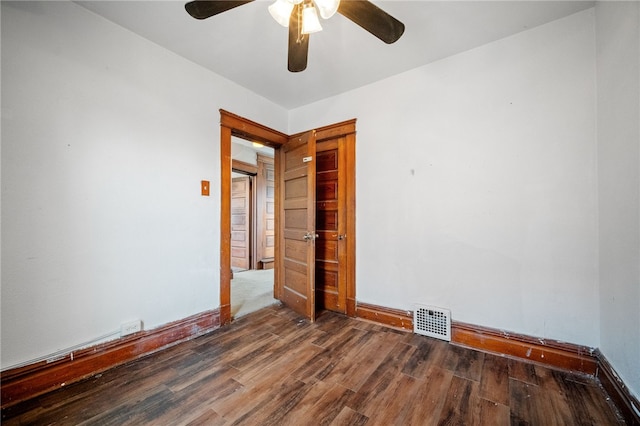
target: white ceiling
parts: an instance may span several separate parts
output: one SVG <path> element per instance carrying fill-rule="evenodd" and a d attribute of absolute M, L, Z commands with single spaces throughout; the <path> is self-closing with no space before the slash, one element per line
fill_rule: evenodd
<path fill-rule="evenodd" d="M 593 6 L 593 1 L 388 1 L 372 1 L 405 24 L 405 33 L 396 44 L 387 45 L 339 14 L 322 22 L 324 31 L 310 35 L 308 68 L 299 74 L 287 71 L 287 50 L 288 30 L 271 19 L 267 8 L 271 1 L 259 0 L 201 21 L 190 17 L 184 9 L 185 1 L 148 1 L 77 1 L 80 5 L 264 97 L 285 108 L 290 109 L 341 93 L 560 18 Z"/>

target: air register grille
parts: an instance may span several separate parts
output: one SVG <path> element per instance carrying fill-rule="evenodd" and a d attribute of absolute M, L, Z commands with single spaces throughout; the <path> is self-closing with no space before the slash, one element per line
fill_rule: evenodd
<path fill-rule="evenodd" d="M 449 341 L 451 340 L 451 315 L 449 310 L 431 306 L 420 305 L 416 304 L 414 311 L 414 333 Z"/>

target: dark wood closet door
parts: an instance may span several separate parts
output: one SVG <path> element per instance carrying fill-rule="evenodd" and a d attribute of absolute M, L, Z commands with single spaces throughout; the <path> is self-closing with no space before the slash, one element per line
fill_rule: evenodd
<path fill-rule="evenodd" d="M 345 171 L 343 155 L 344 137 L 317 143 L 316 184 L 316 232 L 318 236 L 316 243 L 316 268 L 315 272 L 316 284 L 316 305 L 319 310 L 325 309 L 342 313 L 346 313 L 346 276 L 345 272 L 346 260 L 346 249 L 345 232 L 346 218 L 344 178 L 340 173 Z"/>

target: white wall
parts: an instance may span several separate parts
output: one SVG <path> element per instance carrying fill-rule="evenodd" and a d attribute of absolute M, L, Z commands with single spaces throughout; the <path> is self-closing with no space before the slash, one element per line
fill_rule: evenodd
<path fill-rule="evenodd" d="M 286 110 L 69 2 L 2 2 L 2 369 L 112 333 L 125 321 L 141 318 L 148 329 L 219 306 L 219 107 L 280 130 L 287 129 Z M 211 180 L 211 197 L 199 196 L 201 179 Z"/>
<path fill-rule="evenodd" d="M 357 117 L 357 300 L 411 311 L 415 302 L 451 308 L 455 320 L 592 346 L 599 346 L 597 222 L 596 118 L 594 13 L 591 9 L 353 91 L 289 112 L 290 133 Z"/>
<path fill-rule="evenodd" d="M 627 385 L 636 396 L 640 396 L 640 63 L 640 2 L 601 2 L 596 5 L 597 38 L 598 114 L 599 220 L 600 237 L 599 242 L 600 269 L 601 350 Z"/>

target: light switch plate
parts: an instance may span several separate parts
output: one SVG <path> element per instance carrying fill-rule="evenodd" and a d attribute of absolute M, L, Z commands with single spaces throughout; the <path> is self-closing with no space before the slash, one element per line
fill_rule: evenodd
<path fill-rule="evenodd" d="M 201 180 L 201 195 L 204 196 L 209 196 L 210 194 L 210 182 L 208 181 L 203 180 L 202 182 Z"/>

